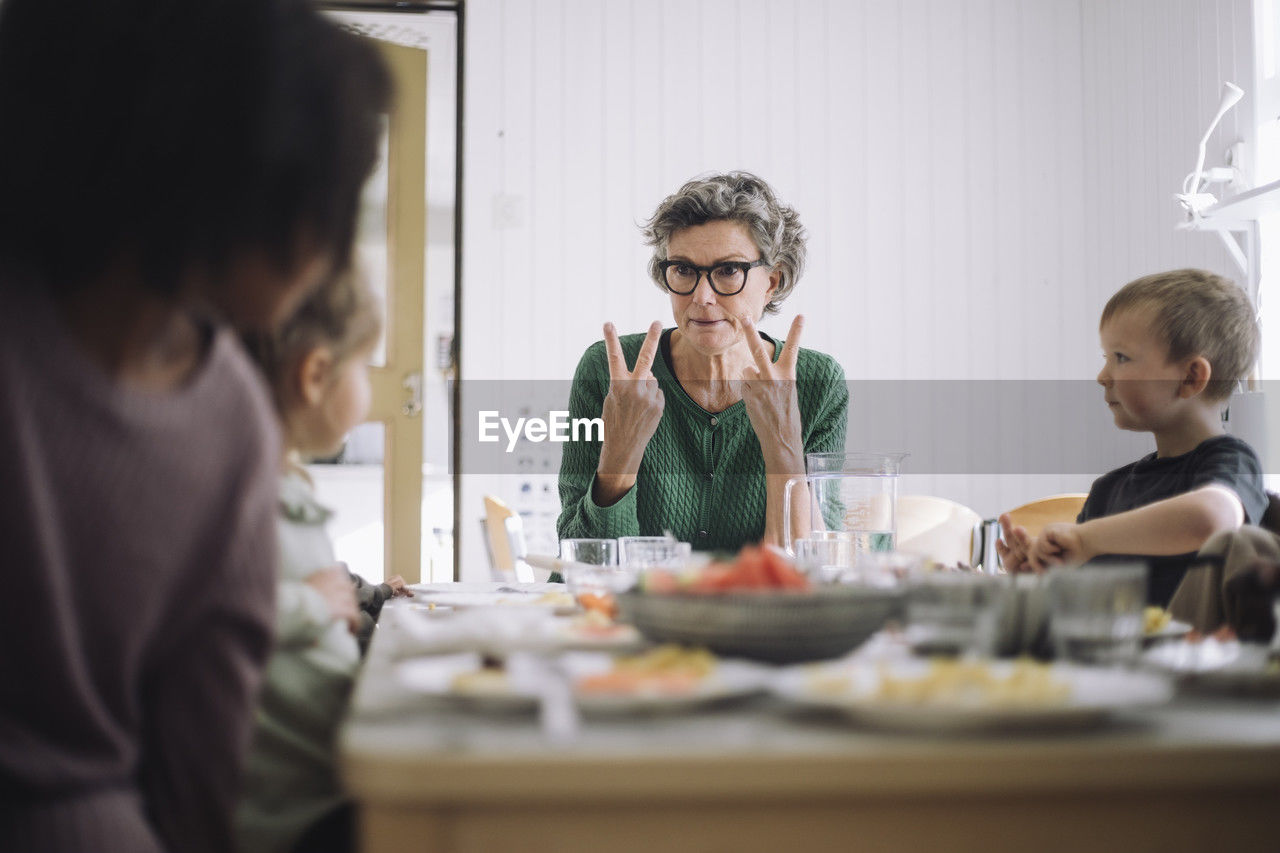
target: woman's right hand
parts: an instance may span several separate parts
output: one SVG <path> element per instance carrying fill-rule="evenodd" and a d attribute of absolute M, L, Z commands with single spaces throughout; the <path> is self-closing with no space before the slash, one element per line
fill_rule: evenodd
<path fill-rule="evenodd" d="M 650 326 L 640 350 L 633 370 L 628 370 L 616 329 L 612 323 L 605 323 L 604 334 L 610 377 L 610 388 L 603 404 L 602 415 L 604 434 L 593 497 L 598 506 L 606 506 L 617 502 L 635 483 L 639 467 L 649 442 L 656 431 L 664 409 L 664 397 L 651 368 L 656 356 L 662 329 L 661 323 L 656 321 Z"/>

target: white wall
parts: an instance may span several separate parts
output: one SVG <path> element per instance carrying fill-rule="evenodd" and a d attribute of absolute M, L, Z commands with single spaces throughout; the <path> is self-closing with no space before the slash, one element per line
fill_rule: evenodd
<path fill-rule="evenodd" d="M 467 9 L 462 379 L 563 379 L 609 318 L 625 330 L 641 330 L 653 319 L 671 320 L 667 300 L 644 276 L 647 256 L 636 227 L 665 195 L 698 172 L 744 168 L 763 174 L 796 209 L 810 230 L 810 267 L 799 289 L 767 330 L 781 335 L 796 311 L 809 315 L 804 344 L 836 356 L 851 379 L 1090 379 L 1098 366 L 1096 320 L 1106 296 L 1137 274 L 1189 263 L 1234 273 L 1211 236 L 1175 233 L 1171 194 L 1179 187 L 1225 76 L 1251 80 L 1251 6 L 1248 0 L 902 0 L 896 3 L 844 0 L 472 0 Z M 1087 489 L 1090 476 L 913 477 L 903 490 L 951 496 L 986 514 L 1053 491 Z M 522 478 L 462 477 L 463 574 L 469 577 L 485 561 L 467 514 L 485 490 L 517 497 Z M 1016 440 L 1017 428 L 995 415 L 993 441 Z M 530 508 L 534 528 L 543 527 L 556 508 L 544 501 Z M 1246 130 L 1229 117 L 1217 138 Z"/>
<path fill-rule="evenodd" d="M 1195 165 L 1196 145 L 1217 106 L 1223 79 L 1237 82 L 1246 88 L 1246 98 L 1224 118 L 1207 147 L 1206 165 L 1222 165 L 1225 148 L 1235 139 L 1253 140 L 1253 12 L 1250 0 L 1084 0 L 1084 52 L 1085 166 L 1093 215 L 1086 234 L 1088 277 L 1095 285 L 1094 300 L 1102 300 L 1118 284 L 1156 269 L 1183 266 L 1202 266 L 1238 279 L 1242 278 L 1215 234 L 1174 231 L 1179 214 L 1169 199 Z"/>

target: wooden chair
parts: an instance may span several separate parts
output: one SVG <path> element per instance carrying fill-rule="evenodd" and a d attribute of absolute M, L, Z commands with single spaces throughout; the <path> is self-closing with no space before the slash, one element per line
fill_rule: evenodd
<path fill-rule="evenodd" d="M 983 519 L 976 511 L 955 502 L 935 496 L 912 495 L 899 497 L 896 504 L 897 550 L 952 565 L 959 563 L 975 566 L 981 562 Z"/>
<path fill-rule="evenodd" d="M 487 494 L 483 499 L 485 508 L 484 525 L 491 565 L 497 580 L 509 580 L 513 575 L 516 582 L 535 582 L 532 568 L 524 559 L 527 553 L 522 521 L 518 514 L 497 497 Z"/>
<path fill-rule="evenodd" d="M 1051 496 L 1032 501 L 1009 511 L 1013 524 L 1025 528 L 1031 537 L 1037 536 L 1047 524 L 1058 522 L 1075 522 L 1087 497 L 1087 494 L 1078 493 Z"/>

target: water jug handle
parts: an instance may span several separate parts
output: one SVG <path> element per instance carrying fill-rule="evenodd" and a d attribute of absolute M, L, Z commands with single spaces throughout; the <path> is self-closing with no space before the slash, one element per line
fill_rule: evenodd
<path fill-rule="evenodd" d="M 795 558 L 791 525 L 791 492 L 793 485 L 806 479 L 802 477 L 795 477 L 787 480 L 784 485 L 783 500 L 783 547 L 788 556 Z"/>

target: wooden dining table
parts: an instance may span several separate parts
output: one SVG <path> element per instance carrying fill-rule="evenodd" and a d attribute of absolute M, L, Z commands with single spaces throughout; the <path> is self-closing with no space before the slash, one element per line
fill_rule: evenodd
<path fill-rule="evenodd" d="M 983 850 L 1087 851 L 1280 850 L 1280 698 L 1182 694 L 1156 708 L 1132 710 L 1090 730 L 1007 732 L 962 735 L 893 733 L 859 726 L 838 715 L 798 709 L 769 694 L 688 713 L 584 719 L 571 735 L 549 731 L 529 712 L 488 713 L 418 697 L 398 682 L 397 667 L 406 652 L 386 614 L 375 636 L 340 740 L 344 779 L 359 807 L 361 851 L 598 851 Z M 395 600 L 387 608 L 415 606 Z"/>

